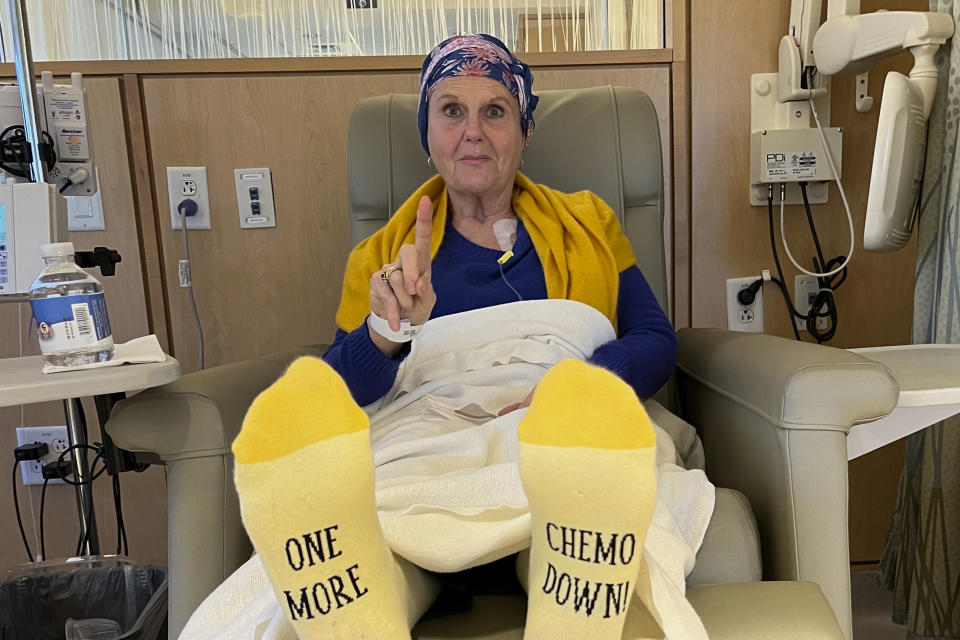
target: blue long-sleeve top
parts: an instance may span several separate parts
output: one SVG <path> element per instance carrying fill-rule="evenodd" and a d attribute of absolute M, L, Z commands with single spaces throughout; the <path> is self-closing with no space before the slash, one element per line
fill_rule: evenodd
<path fill-rule="evenodd" d="M 526 300 L 548 298 L 543 269 L 532 242 L 522 222 L 518 223 L 512 258 L 504 265 L 502 277 L 497 261 L 503 252 L 477 245 L 467 239 L 448 220 L 443 240 L 432 262 L 432 282 L 437 298 L 430 318 L 517 301 L 518 297 L 511 286 Z M 667 381 L 673 371 L 676 353 L 676 335 L 640 270 L 634 265 L 620 272 L 617 312 L 618 338 L 599 347 L 588 361 L 614 373 L 631 385 L 640 398 L 650 397 Z M 333 343 L 322 356 L 343 378 L 357 403 L 364 406 L 382 397 L 394 383 L 399 367 L 409 349 L 403 348 L 395 357 L 387 357 L 378 350 L 370 338 L 365 321 L 351 332 L 338 329 Z"/>

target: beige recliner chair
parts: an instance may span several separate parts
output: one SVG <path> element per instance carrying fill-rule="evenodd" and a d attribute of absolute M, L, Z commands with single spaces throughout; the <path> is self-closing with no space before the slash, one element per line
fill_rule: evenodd
<path fill-rule="evenodd" d="M 674 408 L 698 429 L 705 447 L 707 474 L 718 488 L 716 509 L 689 583 L 688 594 L 712 638 L 851 638 L 847 503 L 846 433 L 852 425 L 887 415 L 895 405 L 899 388 L 890 373 L 881 365 L 846 351 L 767 336 L 708 329 L 681 330 Z M 118 446 L 167 466 L 169 534 L 170 638 L 175 638 L 195 606 L 249 556 L 251 548 L 243 530 L 232 480 L 231 443 L 253 398 L 276 379 L 296 354 L 322 354 L 322 345 L 205 370 L 125 400 L 116 407 L 106 428 Z M 524 172 L 537 181 L 565 191 L 592 189 L 614 208 L 633 246 L 639 265 L 662 305 L 667 299 L 663 236 L 663 179 L 659 129 L 652 102 L 639 90 L 601 87 L 581 90 L 543 91 L 537 113 L 537 132 L 525 157 Z M 388 95 L 365 100 L 356 107 L 349 132 L 349 169 L 353 241 L 357 242 L 380 227 L 411 192 L 432 174 L 420 147 L 416 124 L 416 95 Z M 522 638 L 524 604 L 522 597 L 479 597 L 469 613 L 420 623 L 413 636 L 424 640 Z"/>

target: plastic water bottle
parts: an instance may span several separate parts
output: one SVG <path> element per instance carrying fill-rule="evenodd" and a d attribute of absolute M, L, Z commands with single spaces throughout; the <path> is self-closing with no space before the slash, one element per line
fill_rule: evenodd
<path fill-rule="evenodd" d="M 74 366 L 109 360 L 115 351 L 101 282 L 78 267 L 75 261 L 73 243 L 42 244 L 41 253 L 45 267 L 32 284 L 30 292 L 31 305 L 42 356 L 46 363 L 58 366 Z"/>

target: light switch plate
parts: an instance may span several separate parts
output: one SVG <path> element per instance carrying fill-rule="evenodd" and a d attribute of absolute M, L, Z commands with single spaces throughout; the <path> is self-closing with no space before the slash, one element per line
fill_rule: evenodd
<path fill-rule="evenodd" d="M 276 220 L 270 168 L 234 169 L 236 191 L 241 228 L 247 229 L 276 227 Z"/>
<path fill-rule="evenodd" d="M 102 231 L 106 229 L 103 210 L 99 177 L 99 170 L 95 168 L 96 191 L 91 195 L 65 195 L 64 198 L 67 202 L 68 222 L 68 231 Z"/>

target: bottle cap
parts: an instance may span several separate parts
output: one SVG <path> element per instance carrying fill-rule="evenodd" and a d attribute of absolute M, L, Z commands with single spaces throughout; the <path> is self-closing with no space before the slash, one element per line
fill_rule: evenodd
<path fill-rule="evenodd" d="M 73 256 L 75 253 L 74 247 L 72 242 L 64 242 L 60 243 L 49 243 L 41 245 L 41 256 L 44 258 L 62 256 Z"/>

